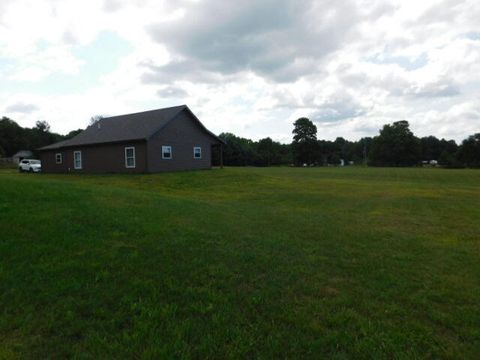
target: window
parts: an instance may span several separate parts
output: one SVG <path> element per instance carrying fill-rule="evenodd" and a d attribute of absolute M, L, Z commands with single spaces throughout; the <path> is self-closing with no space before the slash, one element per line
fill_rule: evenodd
<path fill-rule="evenodd" d="M 82 169 L 82 156 L 81 151 L 74 151 L 74 169 Z"/>
<path fill-rule="evenodd" d="M 135 147 L 125 147 L 125 167 L 128 168 L 135 168 L 136 165 L 135 160 Z"/>
<path fill-rule="evenodd" d="M 56 161 L 56 164 L 62 164 L 63 160 L 62 155 L 61 153 L 56 153 L 55 157 Z"/>
<path fill-rule="evenodd" d="M 172 157 L 172 147 L 170 146 L 162 146 L 162 158 L 165 159 L 171 159 Z"/>
<path fill-rule="evenodd" d="M 193 153 L 194 159 L 201 159 L 202 157 L 202 148 L 200 147 L 194 147 L 193 149 Z"/>

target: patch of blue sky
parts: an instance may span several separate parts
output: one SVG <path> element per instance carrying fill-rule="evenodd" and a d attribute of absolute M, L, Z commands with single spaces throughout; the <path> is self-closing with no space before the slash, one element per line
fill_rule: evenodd
<path fill-rule="evenodd" d="M 367 61 L 377 64 L 394 64 L 398 65 L 408 71 L 412 71 L 424 67 L 428 62 L 428 58 L 425 52 L 418 57 L 414 58 L 403 56 L 397 56 L 381 55 L 383 56 L 378 55 L 368 58 Z"/>
<path fill-rule="evenodd" d="M 14 65 L 14 61 L 12 59 L 4 58 L 0 57 L 0 73 L 2 73 Z"/>
<path fill-rule="evenodd" d="M 41 95 L 55 95 L 80 93 L 86 90 L 99 85 L 102 76 L 106 75 L 115 70 L 120 60 L 131 52 L 133 48 L 130 43 L 123 39 L 113 32 L 103 32 L 91 43 L 84 46 L 74 46 L 71 53 L 78 59 L 83 61 L 78 74 L 54 73 L 37 82 L 28 82 L 3 79 L 2 88 L 11 92 L 28 92 Z M 2 73 L 1 69 L 6 68 L 13 71 L 16 62 L 12 60 L 8 60 L 0 58 L 0 74 Z M 48 44 L 44 43 L 36 44 L 40 49 L 44 49 L 48 48 Z"/>
<path fill-rule="evenodd" d="M 480 40 L 480 32 L 476 32 L 472 31 L 472 32 L 465 33 L 464 36 L 464 37 L 469 39 L 472 40 Z"/>
<path fill-rule="evenodd" d="M 78 81 L 84 86 L 95 86 L 99 81 L 101 77 L 115 70 L 120 60 L 125 56 L 132 52 L 133 48 L 130 43 L 120 37 L 115 32 L 103 31 L 93 42 L 86 46 L 74 48 L 72 52 L 75 57 L 85 62 L 81 69 L 80 74 L 78 74 Z"/>

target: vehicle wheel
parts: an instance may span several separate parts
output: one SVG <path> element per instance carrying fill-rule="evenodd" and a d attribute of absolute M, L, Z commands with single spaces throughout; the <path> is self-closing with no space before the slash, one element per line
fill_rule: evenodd
<path fill-rule="evenodd" d="M 29 171 L 31 173 L 33 173 L 33 168 L 30 168 Z"/>

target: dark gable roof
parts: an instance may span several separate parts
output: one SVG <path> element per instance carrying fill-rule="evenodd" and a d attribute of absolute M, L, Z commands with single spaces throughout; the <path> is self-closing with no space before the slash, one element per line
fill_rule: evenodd
<path fill-rule="evenodd" d="M 73 138 L 40 148 L 39 150 L 48 150 L 75 146 L 138 140 L 146 140 L 160 130 L 178 115 L 182 110 L 187 110 L 203 129 L 210 135 L 222 143 L 223 141 L 206 129 L 186 105 L 182 105 L 173 107 L 111 117 L 102 119 L 90 126 Z"/>

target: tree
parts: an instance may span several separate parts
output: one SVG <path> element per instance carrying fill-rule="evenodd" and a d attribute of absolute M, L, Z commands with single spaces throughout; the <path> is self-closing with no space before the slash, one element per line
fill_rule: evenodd
<path fill-rule="evenodd" d="M 307 118 L 303 117 L 296 120 L 294 124 L 294 130 L 291 132 L 295 135 L 293 138 L 295 142 L 301 142 L 316 141 L 317 139 L 316 134 L 317 136 L 317 127 Z"/>
<path fill-rule="evenodd" d="M 62 136 L 50 132 L 50 125 L 45 121 L 37 121 L 35 127 L 31 129 L 25 129 L 25 133 L 26 132 L 29 139 L 29 149 L 35 153 L 35 150 L 39 148 L 56 142 L 62 140 Z"/>
<path fill-rule="evenodd" d="M 229 133 L 223 133 L 218 136 L 226 142 L 223 153 L 224 164 L 228 166 L 241 166 L 254 165 L 256 157 L 254 142 L 252 140 L 238 137 L 233 134 Z"/>
<path fill-rule="evenodd" d="M 275 156 L 274 151 L 274 146 L 273 142 L 271 138 L 267 137 L 258 141 L 257 148 L 257 152 L 259 159 L 260 164 L 264 166 L 270 166 L 272 163 L 273 157 Z"/>
<path fill-rule="evenodd" d="M 89 122 L 89 126 L 95 125 L 97 122 L 104 118 L 104 116 L 102 115 L 95 115 L 91 117 Z"/>
<path fill-rule="evenodd" d="M 83 129 L 76 129 L 78 130 L 73 130 L 68 133 L 68 134 L 64 136 L 64 139 L 70 139 L 74 137 L 83 131 Z"/>
<path fill-rule="evenodd" d="M 276 142 L 269 138 L 262 139 L 257 142 L 244 138 L 238 137 L 230 133 L 223 133 L 218 136 L 226 142 L 224 146 L 223 155 L 224 164 L 228 166 L 265 166 L 285 164 L 291 164 L 291 146 L 287 144 L 283 144 Z M 213 163 L 218 164 L 219 158 L 217 152 L 213 152 Z"/>
<path fill-rule="evenodd" d="M 384 125 L 379 135 L 374 138 L 369 156 L 369 164 L 375 166 L 413 166 L 419 162 L 421 156 L 419 139 L 410 131 L 408 121 L 403 120 L 395 122 L 391 125 Z"/>
<path fill-rule="evenodd" d="M 425 161 L 438 160 L 439 157 L 443 150 L 442 145 L 440 140 L 434 136 L 430 136 L 426 137 L 422 137 L 420 140 L 421 154 L 421 159 Z"/>
<path fill-rule="evenodd" d="M 8 118 L 4 117 L 0 121 L 0 147 L 5 151 L 5 156 L 9 157 L 16 153 L 17 151 L 26 149 L 34 151 L 40 147 L 48 145 L 63 139 L 61 135 L 50 132 L 50 125 L 45 121 L 37 121 L 35 127 L 31 128 L 24 128 L 20 126 L 14 121 Z"/>
<path fill-rule="evenodd" d="M 458 151 L 458 159 L 464 164 L 468 167 L 480 167 L 480 132 L 470 136 L 463 141 Z"/>
<path fill-rule="evenodd" d="M 6 157 L 9 157 L 16 153 L 19 150 L 28 148 L 28 140 L 25 133 L 24 129 L 20 126 L 14 121 L 4 116 L 0 121 L 0 147 L 3 148 Z"/>
<path fill-rule="evenodd" d="M 357 142 L 353 144 L 353 154 L 352 159 L 356 164 L 360 164 L 367 165 L 367 162 L 369 155 L 370 150 L 373 142 L 373 138 L 369 137 L 364 137 L 366 138 L 362 138 Z"/>
<path fill-rule="evenodd" d="M 337 144 L 334 142 L 326 140 L 318 140 L 316 150 L 316 161 L 317 165 L 321 165 L 325 166 L 329 164 L 338 164 L 340 158 L 338 152 Z"/>
<path fill-rule="evenodd" d="M 453 153 L 453 154 L 446 150 L 444 150 L 440 155 L 438 158 L 438 164 L 444 167 L 449 168 L 459 168 L 464 167 L 461 162 L 457 159 L 456 154 Z"/>
<path fill-rule="evenodd" d="M 318 150 L 317 137 L 317 127 L 308 118 L 302 117 L 295 121 L 294 125 L 294 129 L 292 132 L 294 135 L 292 145 L 293 154 L 296 165 L 309 164 L 313 164 L 318 157 L 317 150 Z"/>
<path fill-rule="evenodd" d="M 46 121 L 38 121 L 37 120 L 35 129 L 42 133 L 46 133 L 50 132 L 50 126 L 48 122 Z"/>

